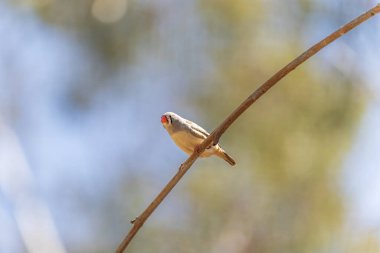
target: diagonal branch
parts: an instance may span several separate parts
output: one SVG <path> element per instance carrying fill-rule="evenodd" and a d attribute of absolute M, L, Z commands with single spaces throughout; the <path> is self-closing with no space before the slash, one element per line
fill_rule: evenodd
<path fill-rule="evenodd" d="M 116 253 L 122 253 L 126 248 L 135 235 L 143 225 L 148 218 L 179 181 L 192 165 L 199 156 L 212 142 L 216 144 L 222 135 L 240 115 L 244 112 L 258 99 L 286 75 L 329 44 L 354 28 L 380 12 L 380 4 L 377 4 L 376 6 L 343 26 L 319 42 L 314 45 L 276 73 L 256 90 L 219 125 L 209 136 L 203 143 L 199 145 L 192 155 L 180 166 L 178 171 L 159 194 L 144 211 L 141 215 L 131 222 L 133 226 L 127 235 L 116 250 Z"/>

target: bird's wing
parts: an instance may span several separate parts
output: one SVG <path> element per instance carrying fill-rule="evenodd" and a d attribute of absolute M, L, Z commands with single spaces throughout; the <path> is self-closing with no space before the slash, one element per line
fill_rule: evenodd
<path fill-rule="evenodd" d="M 206 139 L 209 135 L 209 133 L 204 129 L 198 125 L 193 122 L 189 121 L 187 121 L 187 122 L 190 127 L 189 127 L 191 134 L 199 138 Z"/>

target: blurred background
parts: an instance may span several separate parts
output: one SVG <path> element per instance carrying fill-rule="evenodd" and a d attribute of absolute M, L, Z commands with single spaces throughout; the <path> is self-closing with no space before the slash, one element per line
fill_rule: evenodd
<path fill-rule="evenodd" d="M 234 0 L 183 1 L 165 0 L 100 0 L 68 1 L 38 0 L 0 0 L 0 253 L 19 253 L 113 252 L 131 227 L 129 221 L 141 213 L 176 172 L 179 165 L 188 157 L 175 146 L 160 123 L 160 115 L 167 111 L 173 111 L 200 124 L 210 131 L 215 127 L 259 85 L 308 47 L 353 18 L 375 5 L 375 1 L 315 0 Z M 221 139 L 222 146 L 238 161 L 233 169 L 222 160 L 214 158 L 198 160 L 193 167 L 146 223 L 132 242 L 127 252 L 209 252 L 214 253 L 283 252 L 380 252 L 380 60 L 380 16 L 370 20 L 326 48 L 283 80 L 238 119 Z"/>

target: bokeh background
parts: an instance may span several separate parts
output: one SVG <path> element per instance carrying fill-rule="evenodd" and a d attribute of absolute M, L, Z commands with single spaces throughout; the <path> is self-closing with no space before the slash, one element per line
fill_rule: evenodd
<path fill-rule="evenodd" d="M 41 0 L 0 0 L 0 253 L 19 253 L 113 252 L 131 226 L 129 222 L 145 208 L 177 170 L 186 157 L 171 141 L 160 122 L 161 113 L 173 111 L 211 130 L 260 84 L 308 47 L 353 18 L 375 5 L 375 1 L 317 0 L 233 0 L 184 1 L 164 0 L 99 0 L 67 1 Z M 288 76 L 244 114 L 221 138 L 222 145 L 238 162 L 232 170 L 224 161 L 214 158 L 199 160 L 147 222 L 131 244 L 128 252 L 185 252 L 237 253 L 260 252 L 324 252 L 380 252 L 380 17 L 375 17 L 332 44 Z"/>

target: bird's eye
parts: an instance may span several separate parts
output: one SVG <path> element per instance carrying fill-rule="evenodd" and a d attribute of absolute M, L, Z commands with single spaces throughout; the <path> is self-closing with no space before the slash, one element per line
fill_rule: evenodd
<path fill-rule="evenodd" d="M 168 117 L 167 117 L 170 125 L 172 122 L 172 118 L 169 114 Z"/>

